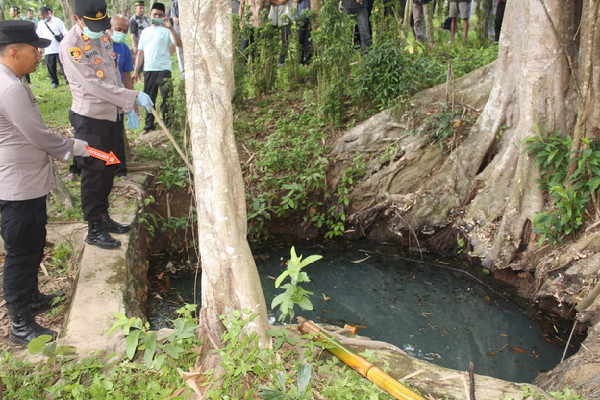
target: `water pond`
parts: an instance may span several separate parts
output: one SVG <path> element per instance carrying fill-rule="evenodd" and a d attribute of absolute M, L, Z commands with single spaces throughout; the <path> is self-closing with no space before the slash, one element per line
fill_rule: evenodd
<path fill-rule="evenodd" d="M 549 343 L 539 325 L 472 272 L 467 272 L 445 261 L 411 258 L 398 252 L 398 247 L 363 243 L 341 243 L 326 245 L 314 244 L 296 245 L 297 254 L 307 257 L 316 253 L 324 258 L 305 268 L 311 280 L 304 288 L 312 292 L 313 311 L 296 311 L 301 315 L 316 322 L 342 326 L 346 324 L 359 327 L 357 334 L 394 344 L 413 356 L 450 368 L 467 370 L 470 362 L 474 363 L 476 373 L 518 382 L 531 382 L 540 372 L 550 370 L 559 363 L 564 349 Z M 282 289 L 274 289 L 274 280 L 285 268 L 290 245 L 253 249 L 269 309 L 272 300 Z M 170 278 L 171 289 L 187 302 L 194 302 L 194 274 L 176 274 Z M 156 328 L 164 323 L 164 311 L 150 311 L 149 319 Z M 278 317 L 270 309 L 272 322 Z"/>

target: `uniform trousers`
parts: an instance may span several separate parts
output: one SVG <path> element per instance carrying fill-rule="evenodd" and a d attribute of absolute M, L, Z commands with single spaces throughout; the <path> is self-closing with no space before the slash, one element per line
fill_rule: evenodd
<path fill-rule="evenodd" d="M 74 157 L 77 167 L 81 169 L 81 200 L 83 216 L 86 221 L 100 221 L 103 214 L 108 214 L 109 196 L 112 189 L 116 170 L 115 164 L 106 165 L 106 161 L 91 157 Z M 119 140 L 123 140 L 123 131 L 122 115 L 119 115 L 116 121 L 102 120 L 85 116 L 69 111 L 69 120 L 74 129 L 74 137 L 88 142 L 89 146 L 107 153 L 114 152 L 119 148 Z"/>
<path fill-rule="evenodd" d="M 38 198 L 18 201 L 8 201 L 0 200 L 1 234 L 5 244 L 6 255 L 4 264 L 3 281 L 4 298 L 10 314 L 14 315 L 17 311 L 27 307 L 33 296 L 38 290 L 38 271 L 43 255 L 43 250 L 45 245 L 47 216 L 46 211 L 46 195 Z"/>
<path fill-rule="evenodd" d="M 150 96 L 150 97 L 155 105 L 159 89 L 162 98 L 161 111 L 163 120 L 167 125 L 168 119 L 168 101 L 171 97 L 173 92 L 171 78 L 172 74 L 171 71 L 166 70 L 162 71 L 144 71 L 144 92 Z M 152 113 L 146 113 L 144 130 L 149 131 L 154 129 L 154 117 Z"/>
<path fill-rule="evenodd" d="M 59 57 L 59 54 L 46 54 L 45 57 L 45 61 L 51 81 L 51 83 L 57 86 L 59 85 L 58 70 L 60 70 L 60 73 L 65 76 L 63 69 L 62 64 Z M 66 82 L 66 76 L 65 79 Z"/>

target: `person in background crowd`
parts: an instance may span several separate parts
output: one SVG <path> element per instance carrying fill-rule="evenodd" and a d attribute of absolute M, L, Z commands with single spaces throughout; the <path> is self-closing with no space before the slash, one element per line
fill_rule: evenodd
<path fill-rule="evenodd" d="M 280 30 L 281 42 L 281 49 L 278 61 L 278 66 L 283 67 L 287 53 L 289 33 L 290 33 L 290 25 L 292 16 L 293 0 L 270 0 L 271 7 L 269 13 L 269 19 L 272 25 L 276 27 Z"/>
<path fill-rule="evenodd" d="M 130 49 L 125 42 L 129 27 L 127 17 L 117 14 L 110 19 L 111 27 L 110 31 L 113 42 L 113 49 L 117 58 L 117 65 L 124 87 L 131 90 L 134 90 L 132 74 L 134 68 Z M 116 149 L 115 153 L 120 162 L 116 168 L 116 176 L 124 180 L 127 180 L 126 154 L 127 140 L 124 127 L 118 132 L 123 134 L 119 141 L 120 146 Z M 120 123 L 123 123 L 122 118 Z"/>
<path fill-rule="evenodd" d="M 57 88 L 59 85 L 58 72 L 58 68 L 60 69 L 60 73 L 64 76 L 63 66 L 59 58 L 59 54 L 60 41 L 57 39 L 62 39 L 66 33 L 66 29 L 63 21 L 58 18 L 53 16 L 51 9 L 42 6 L 39 10 L 39 15 L 40 21 L 38 24 L 36 32 L 40 37 L 51 40 L 51 44 L 44 49 L 45 59 L 46 64 L 51 81 L 52 88 Z"/>
<path fill-rule="evenodd" d="M 232 14 L 236 14 L 239 15 L 240 4 L 240 0 L 231 0 L 232 8 Z"/>
<path fill-rule="evenodd" d="M 20 19 L 20 9 L 18 6 L 14 5 L 9 8 L 9 17 L 14 20 Z"/>
<path fill-rule="evenodd" d="M 239 7 L 239 24 L 240 28 L 247 28 L 247 35 L 243 40 L 240 47 L 240 51 L 243 53 L 249 53 L 245 50 L 251 46 L 254 41 L 255 28 L 261 27 L 263 25 L 263 21 L 261 17 L 262 12 L 270 7 L 270 0 L 253 1 L 249 0 L 240 0 Z M 247 58 L 254 56 L 254 54 L 245 54 Z M 246 27 L 243 25 L 250 25 Z M 249 19 L 247 18 L 249 13 Z"/>
<path fill-rule="evenodd" d="M 130 18 L 129 25 L 129 30 L 131 33 L 132 38 L 132 42 L 134 57 L 138 52 L 138 45 L 141 34 L 144 29 L 150 26 L 150 22 L 149 18 L 145 14 L 145 2 L 142 0 L 138 0 L 134 2 L 135 6 L 135 14 Z"/>
<path fill-rule="evenodd" d="M 170 9 L 168 17 L 170 18 L 172 24 L 175 31 L 180 38 L 181 36 L 179 13 L 178 0 L 174 0 Z M 177 53 L 177 57 L 181 80 L 185 79 L 185 70 L 183 48 L 178 46 L 176 49 Z"/>
<path fill-rule="evenodd" d="M 495 24 L 495 41 L 499 41 L 505 9 L 507 0 L 499 0 L 498 3 L 496 11 Z"/>
<path fill-rule="evenodd" d="M 310 0 L 295 0 L 297 3 L 297 11 L 299 16 L 297 21 L 298 27 L 298 33 L 301 51 L 301 56 L 300 63 L 304 65 L 308 65 L 312 56 L 311 27 L 311 22 L 308 13 L 311 9 Z"/>
<path fill-rule="evenodd" d="M 91 147 L 106 153 L 117 149 L 123 137 L 122 128 L 123 110 L 128 116 L 128 127 L 135 130 L 138 119 L 134 107 L 136 103 L 149 110 L 153 104 L 149 97 L 144 93 L 124 88 L 116 63 L 116 57 L 111 39 L 105 33 L 111 26 L 106 12 L 107 7 L 104 0 L 75 0 L 74 25 L 67 33 L 60 46 L 60 54 L 71 89 L 72 101 L 69 117 L 75 137 L 87 141 Z M 113 186 L 116 167 L 96 158 L 86 158 L 76 157 L 76 162 L 81 171 L 81 201 L 84 220 L 88 222 L 88 233 L 85 239 L 86 243 L 105 249 L 115 249 L 121 246 L 121 242 L 112 237 L 109 233 L 127 233 L 130 229 L 129 225 L 117 223 L 109 215 L 109 196 Z"/>
<path fill-rule="evenodd" d="M 39 38 L 32 23 L 22 20 L 0 21 L 0 166 L 0 213 L 1 225 L 0 232 L 5 243 L 6 255 L 3 268 L 3 294 L 11 321 L 9 338 L 13 343 L 26 344 L 38 336 L 48 335 L 55 339 L 57 332 L 41 326 L 35 320 L 36 314 L 51 308 L 53 300 L 62 294 L 47 295 L 40 293 L 38 285 L 38 269 L 42 260 L 46 237 L 46 198 L 55 182 L 51 156 L 64 163 L 73 156 L 88 157 L 87 143 L 78 139 L 65 138 L 51 131 L 45 126 L 35 98 L 31 91 L 21 80 L 24 74 L 34 72 L 41 57 L 38 48 L 44 48 L 50 45 L 50 40 Z"/>
<path fill-rule="evenodd" d="M 367 4 L 366 0 L 342 0 L 342 5 L 345 13 L 351 15 L 355 15 L 360 38 L 362 53 L 366 54 L 368 48 L 371 44 L 371 39 Z"/>
<path fill-rule="evenodd" d="M 163 3 L 156 2 L 152 6 L 150 14 L 152 25 L 144 30 L 141 35 L 134 70 L 133 79 L 138 79 L 143 63 L 144 79 L 144 92 L 149 95 L 154 104 L 160 89 L 162 99 L 161 109 L 163 121 L 168 124 L 168 104 L 172 94 L 172 85 L 170 81 L 172 74 L 171 50 L 173 46 L 182 47 L 181 39 L 165 15 L 165 7 Z M 145 119 L 144 134 L 154 129 L 154 117 L 152 113 L 148 112 Z"/>
<path fill-rule="evenodd" d="M 39 21 L 39 20 L 36 16 L 35 18 L 34 12 L 31 8 L 26 11 L 26 15 L 23 19 L 34 23 L 36 27 L 36 29 Z"/>
<path fill-rule="evenodd" d="M 433 29 L 431 25 L 430 10 L 430 4 L 431 0 L 413 0 L 412 12 L 414 20 L 413 28 L 417 40 L 424 43 L 427 37 L 429 43 L 433 43 Z"/>
<path fill-rule="evenodd" d="M 468 35 L 469 28 L 470 8 L 470 0 L 450 0 L 449 17 L 451 20 L 451 39 L 449 43 L 453 43 L 455 38 L 457 22 L 457 18 L 460 17 L 463 21 L 463 39 L 466 40 Z"/>

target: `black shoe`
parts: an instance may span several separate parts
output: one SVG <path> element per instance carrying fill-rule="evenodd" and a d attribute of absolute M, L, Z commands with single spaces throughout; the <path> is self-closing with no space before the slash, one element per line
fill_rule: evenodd
<path fill-rule="evenodd" d="M 116 233 L 120 234 L 129 232 L 131 228 L 130 225 L 117 223 L 116 221 L 112 220 L 108 214 L 104 214 L 102 218 L 102 225 L 104 230 L 111 233 Z"/>
<path fill-rule="evenodd" d="M 65 293 L 61 291 L 51 294 L 43 294 L 37 291 L 32 298 L 29 304 L 30 311 L 35 315 L 42 312 L 49 310 L 55 305 L 63 301 L 64 301 Z"/>
<path fill-rule="evenodd" d="M 30 310 L 28 309 L 21 309 L 11 314 L 12 324 L 9 336 L 10 341 L 17 344 L 26 345 L 34 339 L 42 335 L 48 335 L 52 337 L 52 340 L 55 340 L 57 336 L 57 332 L 39 325 L 35 320 Z"/>
<path fill-rule="evenodd" d="M 88 221 L 88 234 L 85 240 L 86 243 L 105 249 L 115 249 L 121 247 L 121 242 L 111 237 L 109 233 L 105 230 L 103 225 L 101 221 Z"/>

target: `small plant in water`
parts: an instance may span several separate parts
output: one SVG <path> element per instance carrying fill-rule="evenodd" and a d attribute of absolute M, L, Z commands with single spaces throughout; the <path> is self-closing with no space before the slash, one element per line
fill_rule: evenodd
<path fill-rule="evenodd" d="M 304 310 L 313 310 L 313 305 L 309 298 L 313 293 L 302 288 L 298 284 L 304 282 L 311 282 L 307 273 L 302 271 L 304 267 L 321 259 L 321 255 L 312 255 L 303 260 L 301 255 L 298 257 L 293 246 L 290 251 L 290 259 L 287 264 L 287 268 L 277 279 L 274 287 L 279 288 L 282 282 L 288 277 L 291 281 L 280 287 L 286 290 L 274 298 L 270 308 L 275 309 L 278 305 L 281 313 L 278 318 L 280 322 L 287 318 L 291 321 L 294 316 L 294 308 L 296 304 Z"/>

